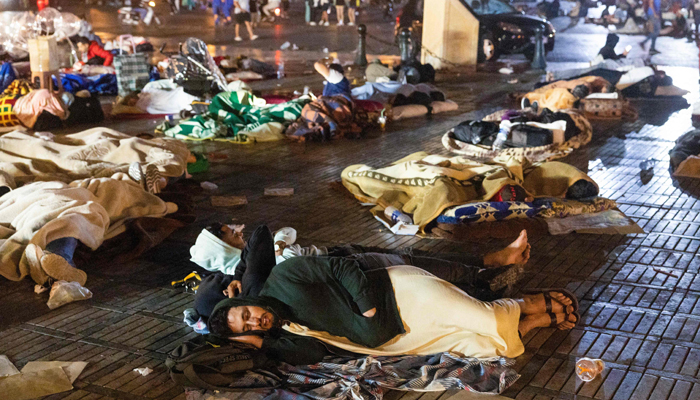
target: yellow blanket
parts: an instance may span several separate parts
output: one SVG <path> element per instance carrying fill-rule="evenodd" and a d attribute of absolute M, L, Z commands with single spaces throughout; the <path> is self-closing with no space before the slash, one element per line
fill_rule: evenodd
<path fill-rule="evenodd" d="M 513 157 L 499 158 L 488 164 L 476 162 L 459 156 L 450 158 L 419 152 L 397 161 L 388 167 L 376 169 L 366 165 L 353 165 L 346 168 L 341 175 L 343 184 L 360 202 L 380 204 L 382 209 L 387 205 L 393 205 L 406 213 L 413 214 L 413 221 L 424 230 L 425 226 L 440 215 L 446 208 L 471 202 L 488 200 L 506 185 L 517 185 L 522 187 L 532 196 L 563 197 L 570 186 L 578 180 L 583 179 L 595 184 L 591 178 L 571 165 L 558 162 L 548 162 L 533 164 L 524 159 L 517 159 Z"/>

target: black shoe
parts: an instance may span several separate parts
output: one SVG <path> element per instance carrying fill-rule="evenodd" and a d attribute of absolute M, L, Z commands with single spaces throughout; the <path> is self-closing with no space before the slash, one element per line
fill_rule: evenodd
<path fill-rule="evenodd" d="M 650 49 L 649 52 L 650 56 L 651 55 L 661 54 L 659 53 L 661 52 L 655 49 Z"/>

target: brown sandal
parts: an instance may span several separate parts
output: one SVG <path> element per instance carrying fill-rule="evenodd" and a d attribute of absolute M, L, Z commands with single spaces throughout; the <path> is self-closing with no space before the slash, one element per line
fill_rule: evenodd
<path fill-rule="evenodd" d="M 550 294 L 550 292 L 554 292 L 561 293 L 572 301 L 572 305 L 574 309 L 574 312 L 578 311 L 579 307 L 578 301 L 576 297 L 573 293 L 566 289 L 560 288 L 547 288 L 543 289 L 526 289 L 522 292 L 525 294 L 542 294 L 545 300 L 546 310 L 547 314 L 552 312 L 552 301 L 554 300 Z"/>

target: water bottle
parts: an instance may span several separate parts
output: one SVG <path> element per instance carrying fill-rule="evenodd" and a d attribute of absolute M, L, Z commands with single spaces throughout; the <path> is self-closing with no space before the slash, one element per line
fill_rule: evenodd
<path fill-rule="evenodd" d="M 412 218 L 402 212 L 396 208 L 392 206 L 387 206 L 384 211 L 386 217 L 390 219 L 394 223 L 402 222 L 407 225 L 413 224 Z"/>
<path fill-rule="evenodd" d="M 650 158 L 640 162 L 639 166 L 642 172 L 648 172 L 652 170 L 656 162 L 656 160 L 652 158 Z"/>
<path fill-rule="evenodd" d="M 575 370 L 577 375 L 582 381 L 587 382 L 591 381 L 601 374 L 604 369 L 605 364 L 602 360 L 598 359 L 592 359 L 584 357 L 578 360 L 576 364 Z"/>
<path fill-rule="evenodd" d="M 278 66 L 277 77 L 278 79 L 282 79 L 284 76 L 285 75 L 284 70 L 284 63 L 282 62 L 280 62 Z"/>
<path fill-rule="evenodd" d="M 503 145 L 503 143 L 507 140 L 509 132 L 509 130 L 505 128 L 501 128 L 498 133 L 496 138 L 493 143 L 493 149 L 500 149 Z"/>

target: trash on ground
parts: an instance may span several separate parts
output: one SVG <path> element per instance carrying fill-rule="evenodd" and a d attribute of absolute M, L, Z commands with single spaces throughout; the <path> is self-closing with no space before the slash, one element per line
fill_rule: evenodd
<path fill-rule="evenodd" d="M 286 50 L 291 47 L 291 43 L 288 41 L 284 43 L 280 48 L 280 50 Z"/>
<path fill-rule="evenodd" d="M 205 181 L 206 182 L 201 182 L 200 186 L 204 189 L 209 191 L 213 191 L 218 189 L 218 185 L 215 184 L 211 182 Z"/>
<path fill-rule="evenodd" d="M 669 276 L 674 278 L 678 278 L 678 276 L 670 272 L 662 270 L 658 268 L 654 267 L 653 270 L 656 272 Z"/>
<path fill-rule="evenodd" d="M 504 67 L 504 68 L 499 69 L 499 73 L 504 74 L 505 74 L 509 75 L 514 73 L 514 71 L 512 68 L 508 67 Z"/>
<path fill-rule="evenodd" d="M 294 188 L 265 188 L 264 193 L 265 196 L 292 196 L 294 193 Z"/>
<path fill-rule="evenodd" d="M 153 370 L 147 367 L 143 367 L 145 368 L 135 368 L 133 371 L 137 372 L 143 376 L 146 376 L 150 374 Z"/>
<path fill-rule="evenodd" d="M 55 309 L 61 306 L 75 301 L 86 300 L 92 298 L 92 292 L 86 288 L 82 286 L 77 282 L 57 281 L 52 286 L 47 305 L 51 310 Z"/>
<path fill-rule="evenodd" d="M 231 207 L 244 205 L 248 203 L 246 196 L 211 196 L 211 202 L 212 206 L 217 207 Z"/>
<path fill-rule="evenodd" d="M 514 84 L 518 83 L 518 79 L 512 79 L 507 81 L 509 82 L 507 83 Z"/>

